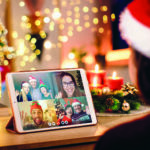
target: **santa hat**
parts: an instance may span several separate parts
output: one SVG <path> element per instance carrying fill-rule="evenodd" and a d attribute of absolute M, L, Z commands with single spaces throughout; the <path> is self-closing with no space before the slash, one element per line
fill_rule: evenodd
<path fill-rule="evenodd" d="M 130 3 L 121 15 L 120 18 L 120 22 L 119 26 L 122 36 L 122 38 L 126 40 L 129 45 L 130 45 L 138 51 L 145 56 L 150 58 L 150 1 L 148 0 L 134 0 L 134 1 Z"/>
<path fill-rule="evenodd" d="M 30 86 L 28 82 L 24 81 L 22 81 L 21 86 L 22 89 L 24 86 L 28 86 L 29 87 Z"/>
<path fill-rule="evenodd" d="M 29 78 L 29 82 L 33 81 L 37 81 L 36 78 L 30 75 Z"/>
<path fill-rule="evenodd" d="M 35 109 L 39 109 L 43 112 L 41 105 L 36 101 L 32 102 L 32 104 L 30 108 L 30 113 L 32 113 L 32 110 Z"/>
<path fill-rule="evenodd" d="M 74 107 L 76 105 L 81 105 L 83 108 L 84 104 L 81 103 L 78 99 L 74 99 L 72 103 L 72 107 Z"/>

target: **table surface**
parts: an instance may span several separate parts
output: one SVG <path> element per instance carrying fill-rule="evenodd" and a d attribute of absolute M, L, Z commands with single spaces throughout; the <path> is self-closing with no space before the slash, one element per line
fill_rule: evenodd
<path fill-rule="evenodd" d="M 137 115 L 121 116 L 105 116 L 97 117 L 98 121 L 97 125 L 77 128 L 73 128 L 60 130 L 48 131 L 32 133 L 24 134 L 17 134 L 9 132 L 5 129 L 5 127 L 7 123 L 10 118 L 10 116 L 0 117 L 0 149 L 32 149 L 36 148 L 53 147 L 58 147 L 58 146 L 62 147 L 66 145 L 72 145 L 76 144 L 77 145 L 81 144 L 96 143 L 96 142 L 100 136 L 104 134 L 104 132 L 110 128 L 115 126 L 121 123 L 135 119 L 147 114 L 149 112 Z"/>

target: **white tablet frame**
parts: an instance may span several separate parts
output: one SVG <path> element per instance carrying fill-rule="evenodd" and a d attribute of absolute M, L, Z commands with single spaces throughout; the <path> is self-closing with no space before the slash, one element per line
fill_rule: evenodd
<path fill-rule="evenodd" d="M 13 80 L 12 75 L 17 74 L 22 74 L 31 73 L 30 71 L 28 72 L 18 72 L 8 73 L 6 77 L 6 81 L 8 90 L 9 98 L 10 101 L 13 114 L 15 123 L 15 127 L 18 133 L 22 133 L 33 132 L 49 130 L 60 129 L 67 128 L 78 127 L 91 125 L 95 125 L 97 122 L 96 116 L 95 113 L 94 105 L 93 105 L 91 93 L 89 87 L 88 81 L 87 79 L 85 70 L 83 69 L 77 68 L 79 69 L 73 69 L 55 70 L 49 70 L 33 71 L 31 71 L 35 73 L 46 72 L 53 72 L 70 71 L 80 71 L 81 77 L 82 79 L 85 92 L 85 94 L 87 101 L 91 117 L 92 121 L 91 123 L 75 124 L 66 126 L 52 127 L 48 128 L 44 128 L 29 130 L 23 130 L 21 122 L 20 114 L 18 106 L 17 97 L 16 99 L 14 84 Z"/>

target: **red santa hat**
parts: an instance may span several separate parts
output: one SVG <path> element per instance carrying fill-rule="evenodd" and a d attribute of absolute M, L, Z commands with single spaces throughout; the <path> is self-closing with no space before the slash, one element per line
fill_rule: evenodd
<path fill-rule="evenodd" d="M 36 78 L 30 75 L 29 78 L 29 82 L 33 81 L 37 81 Z"/>
<path fill-rule="evenodd" d="M 150 1 L 148 0 L 135 0 L 130 3 L 121 15 L 120 18 L 120 22 L 119 26 L 122 36 L 122 38 L 126 40 L 129 45 L 130 45 L 138 51 L 145 56 L 150 58 Z"/>
<path fill-rule="evenodd" d="M 81 105 L 83 108 L 84 104 L 81 103 L 78 99 L 74 99 L 72 103 L 72 107 L 74 107 L 76 105 Z"/>
<path fill-rule="evenodd" d="M 30 108 L 30 113 L 32 113 L 32 110 L 35 109 L 39 109 L 43 112 L 41 105 L 36 101 L 32 102 L 32 104 Z"/>

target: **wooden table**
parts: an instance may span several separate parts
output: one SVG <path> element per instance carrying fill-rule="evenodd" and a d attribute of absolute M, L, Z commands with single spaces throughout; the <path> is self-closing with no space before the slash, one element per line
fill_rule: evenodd
<path fill-rule="evenodd" d="M 1 150 L 6 149 L 35 149 L 39 148 L 41 149 L 62 150 L 68 150 L 72 149 L 73 150 L 77 149 L 84 150 L 84 149 L 89 150 L 93 149 L 97 140 L 98 140 L 99 136 L 103 135 L 106 130 L 112 127 L 121 123 L 135 119 L 144 115 L 146 114 L 139 114 L 141 115 L 127 116 L 118 116 L 108 117 L 102 116 L 104 117 L 98 117 L 98 124 L 94 126 L 90 126 L 77 128 L 73 128 L 60 130 L 41 132 L 24 134 L 16 134 L 8 132 L 5 128 L 6 125 L 10 117 L 11 116 L 1 117 L 0 118 L 0 148 Z"/>

